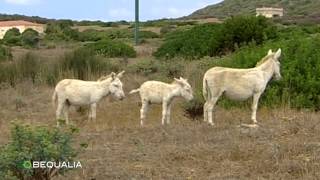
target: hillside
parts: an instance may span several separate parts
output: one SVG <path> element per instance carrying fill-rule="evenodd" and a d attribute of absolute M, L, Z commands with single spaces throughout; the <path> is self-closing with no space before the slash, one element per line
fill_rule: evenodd
<path fill-rule="evenodd" d="M 311 19 L 320 20 L 320 12 L 318 11 L 320 7 L 320 0 L 224 0 L 223 2 L 213 5 L 208 6 L 195 12 L 187 17 L 193 19 L 197 18 L 210 17 L 224 18 L 229 16 L 238 15 L 242 15 L 255 14 L 255 8 L 258 7 L 268 6 L 277 7 L 283 7 L 285 10 L 285 19 L 303 18 L 307 18 Z"/>

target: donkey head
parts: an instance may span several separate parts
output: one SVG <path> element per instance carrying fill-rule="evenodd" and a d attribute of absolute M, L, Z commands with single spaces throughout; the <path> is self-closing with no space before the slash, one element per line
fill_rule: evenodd
<path fill-rule="evenodd" d="M 272 52 L 271 48 L 268 53 L 272 59 L 274 67 L 274 72 L 273 77 L 274 75 L 275 80 L 280 80 L 282 77 L 280 71 L 280 63 L 281 51 L 282 53 L 281 49 L 277 49 L 279 50 L 276 52 Z"/>
<path fill-rule="evenodd" d="M 113 72 L 110 75 L 110 76 L 112 79 L 112 80 L 109 86 L 109 90 L 112 95 L 116 98 L 120 100 L 123 100 L 125 96 L 123 89 L 123 85 L 120 79 L 122 78 L 125 71 L 123 71 L 118 74 L 117 74 Z"/>
<path fill-rule="evenodd" d="M 179 85 L 180 85 L 181 89 L 180 87 L 180 92 L 182 97 L 189 101 L 193 99 L 193 93 L 191 85 L 187 82 L 187 79 L 183 79 L 181 76 L 180 79 L 174 78 L 175 82 Z"/>

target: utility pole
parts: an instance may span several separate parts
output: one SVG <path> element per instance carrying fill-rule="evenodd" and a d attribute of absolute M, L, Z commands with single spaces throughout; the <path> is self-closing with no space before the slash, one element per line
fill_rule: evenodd
<path fill-rule="evenodd" d="M 139 0 L 135 0 L 135 45 L 138 45 L 139 43 Z"/>

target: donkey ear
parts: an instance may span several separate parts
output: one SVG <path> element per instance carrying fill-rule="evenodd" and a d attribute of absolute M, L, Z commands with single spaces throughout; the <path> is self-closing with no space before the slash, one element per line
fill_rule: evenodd
<path fill-rule="evenodd" d="M 120 72 L 117 76 L 118 78 L 122 78 L 124 73 L 126 72 L 124 71 Z"/>
<path fill-rule="evenodd" d="M 268 55 L 271 55 L 273 53 L 271 48 L 268 52 Z"/>
<path fill-rule="evenodd" d="M 274 59 L 279 59 L 281 57 L 281 53 L 282 53 L 281 49 L 279 48 L 277 52 L 276 52 L 274 57 L 276 58 Z"/>
<path fill-rule="evenodd" d="M 112 79 L 114 80 L 116 77 L 116 73 L 112 72 L 111 75 Z"/>

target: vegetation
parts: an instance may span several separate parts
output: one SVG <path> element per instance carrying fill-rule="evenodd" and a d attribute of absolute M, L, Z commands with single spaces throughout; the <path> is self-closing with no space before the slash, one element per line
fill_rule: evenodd
<path fill-rule="evenodd" d="M 13 57 L 12 56 L 10 49 L 0 44 L 0 62 L 4 61 L 9 60 Z"/>
<path fill-rule="evenodd" d="M 295 21 L 299 18 L 305 22 L 310 20 L 319 21 L 319 17 L 320 15 L 318 10 L 320 6 L 320 2 L 317 0 L 289 0 L 291 1 L 285 0 L 280 1 L 268 0 L 253 0 L 249 2 L 248 1 L 234 0 L 225 0 L 218 4 L 209 6 L 203 9 L 201 9 L 195 12 L 188 17 L 192 19 L 195 18 L 211 17 L 224 18 L 231 16 L 244 15 L 255 15 L 255 11 L 256 7 L 270 6 L 273 7 L 283 7 L 285 10 L 285 16 L 289 19 Z"/>
<path fill-rule="evenodd" d="M 260 101 L 260 105 L 270 107 L 288 106 L 292 108 L 307 108 L 317 110 L 319 110 L 320 104 L 320 87 L 319 74 L 320 60 L 319 62 L 320 51 L 318 51 L 320 35 L 310 37 L 300 36 L 293 37 L 289 40 L 270 41 L 260 47 L 254 44 L 241 48 L 232 55 L 223 57 L 218 59 L 206 58 L 200 61 L 198 67 L 195 71 L 199 74 L 198 70 L 201 69 L 201 74 L 211 67 L 217 66 L 239 68 L 249 68 L 254 67 L 259 60 L 267 54 L 268 49 L 277 48 L 281 48 L 283 52 L 281 60 L 281 73 L 283 78 L 279 81 L 272 81 L 270 86 L 268 86 Z M 195 87 L 196 97 L 192 102 L 186 104 L 185 107 L 186 112 L 192 117 L 199 115 L 202 115 L 202 108 L 204 101 L 202 97 L 202 85 L 200 84 Z M 227 108 L 240 104 L 226 100 L 222 100 L 219 104 Z M 202 76 L 193 78 L 193 81 L 200 82 L 202 81 Z"/>
<path fill-rule="evenodd" d="M 21 38 L 21 42 L 24 47 L 30 47 L 32 48 L 37 47 L 40 40 L 39 33 L 36 31 L 32 29 L 27 29 L 22 33 Z"/>
<path fill-rule="evenodd" d="M 233 51 L 238 47 L 253 41 L 257 44 L 262 44 L 266 40 L 276 38 L 276 30 L 273 25 L 268 22 L 266 18 L 262 17 L 254 17 L 234 17 L 229 19 L 222 24 L 208 24 L 196 26 L 190 30 L 182 31 L 177 31 L 172 33 L 166 37 L 165 42 L 158 50 L 155 54 L 156 57 L 162 57 L 171 58 L 177 56 L 179 56 L 190 59 L 195 59 L 207 56 L 215 56 L 223 54 L 227 52 Z"/>
<path fill-rule="evenodd" d="M 20 29 L 14 28 L 10 29 L 5 33 L 5 34 L 3 38 L 3 40 L 4 44 L 12 46 L 17 46 L 21 45 L 21 34 L 19 30 Z"/>
<path fill-rule="evenodd" d="M 60 20 L 62 21 L 57 21 L 48 23 L 46 29 L 45 34 L 46 32 L 46 36 L 45 38 L 49 40 L 65 40 L 63 41 L 78 40 L 79 38 L 79 33 L 78 31 L 71 28 L 73 26 L 73 22 L 68 20 Z"/>
<path fill-rule="evenodd" d="M 7 144 L 1 147 L 0 148 L 0 176 L 5 179 L 45 179 L 49 180 L 58 175 L 63 174 L 69 170 L 65 168 L 58 169 L 54 168 L 36 169 L 30 168 L 32 161 L 39 161 L 68 162 L 73 162 L 78 152 L 72 147 L 73 135 L 76 131 L 74 129 L 68 130 L 55 129 L 44 127 L 32 127 L 25 125 L 14 124 L 11 130 L 11 141 Z"/>
<path fill-rule="evenodd" d="M 114 40 L 102 40 L 94 43 L 88 44 L 85 46 L 92 50 L 96 52 L 96 54 L 101 55 L 107 57 L 136 57 L 136 53 L 133 47 L 130 46 L 120 41 Z"/>

